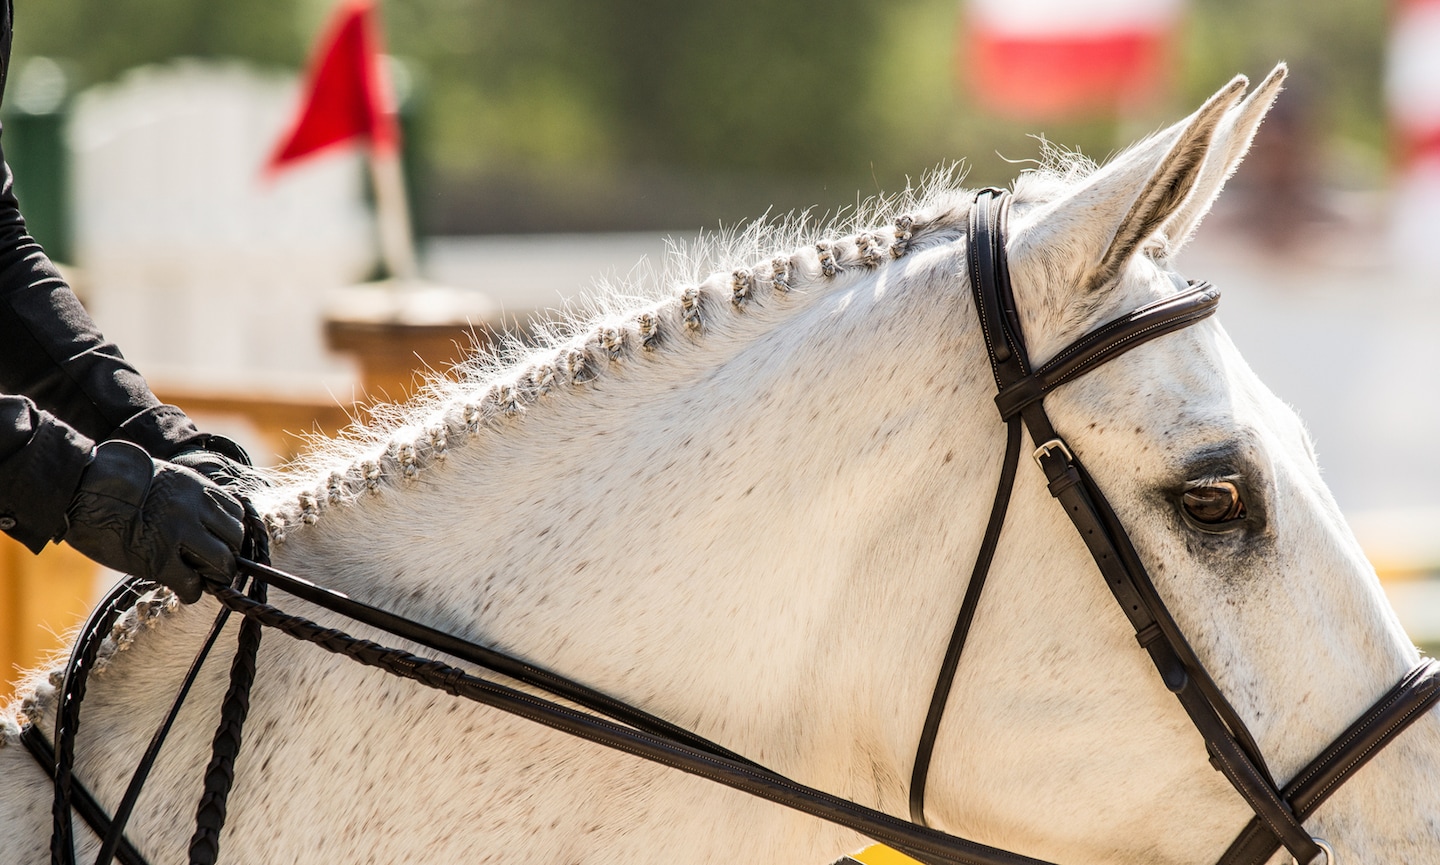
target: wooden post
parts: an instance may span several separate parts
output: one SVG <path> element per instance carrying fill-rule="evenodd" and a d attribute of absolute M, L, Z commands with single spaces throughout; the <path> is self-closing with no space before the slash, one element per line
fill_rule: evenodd
<path fill-rule="evenodd" d="M 482 348 L 490 342 L 491 332 L 482 320 L 472 326 L 464 322 L 437 324 L 420 324 L 389 320 L 368 320 L 339 313 L 326 319 L 325 332 L 328 348 L 356 357 L 360 367 L 362 390 L 369 399 L 396 403 L 413 394 L 423 370 L 445 371 L 476 348 Z"/>
<path fill-rule="evenodd" d="M 413 392 L 419 370 L 444 371 L 476 349 L 489 346 L 499 322 L 495 306 L 484 293 L 415 282 L 402 286 L 393 280 L 350 287 L 333 292 L 328 298 L 324 329 L 329 348 L 351 355 L 359 361 L 366 397 L 392 402 L 399 401 Z"/>

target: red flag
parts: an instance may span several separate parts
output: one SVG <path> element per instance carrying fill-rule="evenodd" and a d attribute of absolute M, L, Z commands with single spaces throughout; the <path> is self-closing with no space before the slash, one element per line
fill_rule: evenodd
<path fill-rule="evenodd" d="M 320 42 L 308 75 L 305 98 L 300 114 L 268 162 L 267 170 L 272 172 L 313 153 L 363 137 L 368 138 L 371 149 L 378 152 L 395 152 L 399 144 L 399 130 L 383 70 L 380 41 L 372 0 L 342 0 L 324 39 Z"/>
<path fill-rule="evenodd" d="M 995 113 L 1028 119 L 1074 116 L 1090 112 L 1120 112 L 1154 97 L 1164 79 L 1165 61 L 1183 0 L 968 0 L 968 78 L 979 101 Z"/>

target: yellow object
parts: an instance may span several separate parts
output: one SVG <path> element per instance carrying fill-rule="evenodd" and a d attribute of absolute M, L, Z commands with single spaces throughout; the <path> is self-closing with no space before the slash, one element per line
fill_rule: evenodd
<path fill-rule="evenodd" d="M 851 858 L 866 865 L 921 865 L 917 861 L 901 853 L 883 845 L 876 844 L 866 848 L 859 853 L 854 854 Z"/>
<path fill-rule="evenodd" d="M 79 625 L 95 601 L 101 568 L 68 546 L 51 544 L 37 557 L 8 536 L 0 535 L 0 704 L 8 703 L 21 672 L 35 667 L 53 653 L 63 648 L 71 631 Z"/>

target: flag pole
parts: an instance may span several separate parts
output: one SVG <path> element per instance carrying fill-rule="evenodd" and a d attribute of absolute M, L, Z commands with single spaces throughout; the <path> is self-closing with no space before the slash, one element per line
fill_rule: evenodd
<path fill-rule="evenodd" d="M 380 40 L 375 22 L 370 18 L 371 51 L 370 70 L 375 82 L 371 90 L 373 108 L 378 116 L 372 129 L 368 158 L 375 201 L 377 231 L 383 261 L 389 274 L 391 284 L 403 288 L 416 286 L 420 279 L 402 160 L 404 142 L 400 122 L 400 97 L 393 79 L 395 63 L 380 53 Z"/>
<path fill-rule="evenodd" d="M 369 149 L 369 164 L 375 200 L 377 229 L 382 259 L 393 283 L 402 287 L 417 284 L 419 277 L 416 252 L 399 150 L 397 147 L 373 147 Z"/>
<path fill-rule="evenodd" d="M 341 0 L 326 34 L 318 44 L 305 87 L 305 97 L 296 120 L 268 161 L 265 171 L 269 175 L 294 162 L 335 145 L 368 138 L 366 149 L 375 206 L 376 233 L 382 261 L 394 286 L 413 286 L 420 278 L 400 156 L 401 140 L 395 94 L 381 48 L 375 0 Z"/>

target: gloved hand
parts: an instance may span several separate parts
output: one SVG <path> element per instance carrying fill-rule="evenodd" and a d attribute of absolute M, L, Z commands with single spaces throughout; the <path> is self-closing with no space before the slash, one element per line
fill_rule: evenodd
<path fill-rule="evenodd" d="M 237 572 L 236 554 L 244 537 L 243 507 L 236 498 L 192 470 L 150 457 L 142 448 L 120 439 L 100 443 L 67 510 L 69 526 L 64 538 L 75 549 L 103 565 L 170 586 L 184 603 L 193 603 L 202 595 L 202 574 L 230 581 Z"/>
<path fill-rule="evenodd" d="M 264 476 L 255 470 L 248 454 L 238 443 L 226 437 L 212 434 L 205 434 L 193 442 L 193 447 L 171 457 L 170 462 L 195 471 L 221 487 L 239 486 L 243 489 L 252 489 L 259 486 L 270 486 Z"/>

